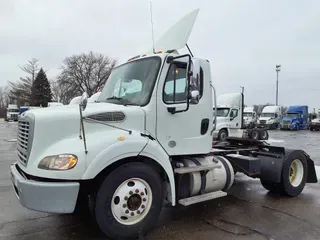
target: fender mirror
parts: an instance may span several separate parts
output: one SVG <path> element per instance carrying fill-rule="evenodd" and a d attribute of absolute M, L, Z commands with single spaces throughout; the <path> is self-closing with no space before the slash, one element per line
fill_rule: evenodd
<path fill-rule="evenodd" d="M 82 95 L 81 99 L 80 106 L 83 112 L 85 110 L 88 102 L 88 95 L 85 91 Z"/>

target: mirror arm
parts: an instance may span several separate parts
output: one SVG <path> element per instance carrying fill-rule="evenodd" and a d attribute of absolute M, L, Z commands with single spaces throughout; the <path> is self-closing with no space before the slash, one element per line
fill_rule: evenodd
<path fill-rule="evenodd" d="M 86 141 L 85 132 L 83 119 L 82 110 L 82 106 L 80 103 L 79 107 L 80 115 L 80 131 L 81 131 L 82 131 L 83 135 L 83 139 L 85 151 L 86 155 L 88 153 L 87 148 Z M 80 137 L 81 136 L 81 132 L 80 133 Z"/>
<path fill-rule="evenodd" d="M 214 105 L 215 109 L 214 122 L 213 128 L 211 132 L 211 136 L 212 135 L 214 130 L 216 130 L 217 120 L 216 122 L 217 118 L 217 111 L 216 96 L 216 91 L 214 87 L 210 81 L 210 85 L 213 90 L 214 98 Z"/>

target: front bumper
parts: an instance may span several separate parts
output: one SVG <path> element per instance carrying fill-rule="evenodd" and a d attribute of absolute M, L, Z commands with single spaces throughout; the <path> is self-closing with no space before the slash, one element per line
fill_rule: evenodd
<path fill-rule="evenodd" d="M 15 194 L 19 201 L 21 205 L 29 209 L 43 212 L 60 213 L 70 213 L 74 212 L 78 196 L 80 185 L 78 182 L 48 182 L 31 180 L 24 176 L 22 171 L 17 169 L 17 163 L 11 165 L 11 178 Z"/>

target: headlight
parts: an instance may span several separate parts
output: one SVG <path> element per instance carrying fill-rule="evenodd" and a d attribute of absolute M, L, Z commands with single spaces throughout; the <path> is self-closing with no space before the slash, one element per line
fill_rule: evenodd
<path fill-rule="evenodd" d="M 76 156 L 71 154 L 62 154 L 60 155 L 48 156 L 42 159 L 39 164 L 38 167 L 38 168 L 42 169 L 51 170 L 68 170 L 73 168 L 76 164 L 78 160 Z"/>

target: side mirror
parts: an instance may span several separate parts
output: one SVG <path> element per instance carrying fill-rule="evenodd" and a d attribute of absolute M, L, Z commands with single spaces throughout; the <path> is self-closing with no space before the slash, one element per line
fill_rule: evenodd
<path fill-rule="evenodd" d="M 85 91 L 82 95 L 81 99 L 80 106 L 83 112 L 85 110 L 88 102 L 88 95 Z"/>
<path fill-rule="evenodd" d="M 200 95 L 198 90 L 193 90 L 192 92 L 191 90 L 190 97 L 190 103 L 193 104 L 197 104 L 199 101 L 199 97 Z"/>
<path fill-rule="evenodd" d="M 200 92 L 199 93 L 200 85 L 200 63 L 198 59 L 192 59 L 191 62 L 191 68 L 189 73 L 189 81 L 190 89 L 189 96 L 191 105 L 192 104 L 196 104 L 199 102 Z"/>

